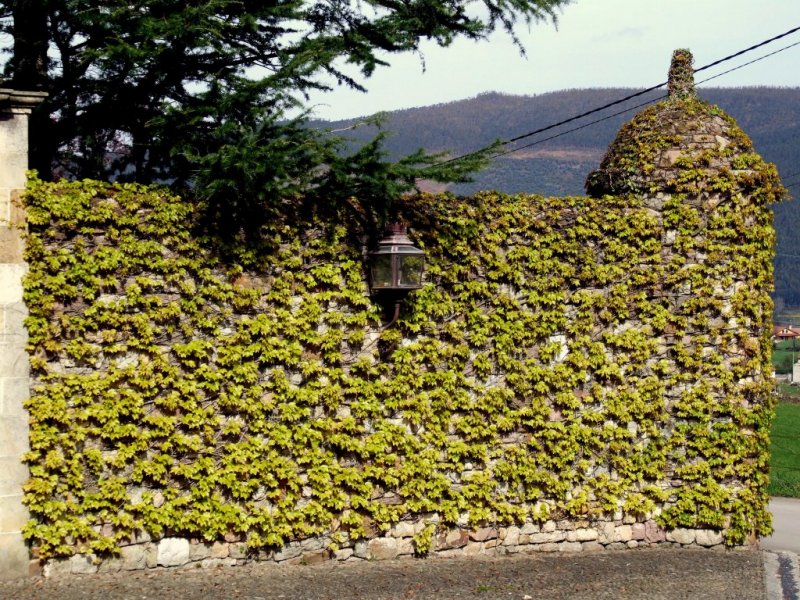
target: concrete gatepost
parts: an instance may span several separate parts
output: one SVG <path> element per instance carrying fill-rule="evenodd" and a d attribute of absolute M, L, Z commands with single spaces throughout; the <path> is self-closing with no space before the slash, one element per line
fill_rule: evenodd
<path fill-rule="evenodd" d="M 21 534 L 21 529 L 28 519 L 28 513 L 22 502 L 22 486 L 28 477 L 28 470 L 21 457 L 28 449 L 28 416 L 23 404 L 29 395 L 29 360 L 26 352 L 27 332 L 24 323 L 27 312 L 22 293 L 22 279 L 27 269 L 23 256 L 24 243 L 21 231 L 25 225 L 24 212 L 19 200 L 20 194 L 25 187 L 28 164 L 28 114 L 47 95 L 40 92 L 26 92 L 0 88 L 0 579 L 28 577 L 30 560 L 29 549 Z"/>

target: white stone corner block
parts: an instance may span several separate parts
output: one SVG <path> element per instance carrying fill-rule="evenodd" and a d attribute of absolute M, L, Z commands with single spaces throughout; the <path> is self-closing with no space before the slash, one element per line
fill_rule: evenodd
<path fill-rule="evenodd" d="M 27 265 L 15 263 L 0 263 L 0 305 L 14 304 L 23 300 L 23 289 L 22 280 L 27 272 Z"/>
<path fill-rule="evenodd" d="M 180 538 L 165 538 L 158 543 L 157 552 L 157 564 L 160 566 L 180 566 L 189 562 L 190 554 L 190 544 L 188 539 Z"/>

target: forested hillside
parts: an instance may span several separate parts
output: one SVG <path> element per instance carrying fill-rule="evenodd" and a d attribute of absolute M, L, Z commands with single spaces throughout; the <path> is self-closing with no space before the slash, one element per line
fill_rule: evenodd
<path fill-rule="evenodd" d="M 459 154 L 484 147 L 496 139 L 506 140 L 562 120 L 629 95 L 634 90 L 609 88 L 564 91 L 534 96 L 514 96 L 492 93 L 457 102 L 388 113 L 384 127 L 392 133 L 386 147 L 395 156 L 408 154 L 420 148 L 432 151 L 447 150 Z M 589 172 L 597 167 L 607 147 L 622 124 L 633 116 L 643 102 L 660 98 L 665 92 L 657 91 L 583 119 L 518 142 L 518 146 L 534 145 L 497 159 L 471 183 L 451 187 L 452 192 L 468 195 L 482 189 L 494 189 L 508 193 L 527 192 L 549 195 L 583 195 L 583 183 Z M 787 183 L 800 180 L 796 175 L 800 173 L 800 88 L 702 88 L 697 91 L 701 97 L 718 105 L 737 120 L 742 129 L 751 136 L 757 151 L 767 160 L 775 163 Z M 800 203 L 792 201 L 775 207 L 778 244 L 776 262 L 776 302 L 800 307 L 800 236 L 796 230 L 800 221 Z M 374 127 L 356 127 L 350 134 L 354 141 L 365 140 L 375 135 Z M 359 123 L 355 120 L 332 123 L 315 122 L 315 126 L 328 126 L 339 129 Z M 548 137 L 606 118 L 599 122 L 547 141 Z M 800 185 L 789 188 L 795 196 L 800 196 Z"/>

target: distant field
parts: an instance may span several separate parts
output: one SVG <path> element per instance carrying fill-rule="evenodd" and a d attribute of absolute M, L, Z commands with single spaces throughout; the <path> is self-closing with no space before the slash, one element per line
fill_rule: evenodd
<path fill-rule="evenodd" d="M 771 433 L 771 451 L 772 455 L 770 477 L 769 493 L 773 496 L 796 497 L 800 498 L 800 403 L 780 402 L 777 406 L 775 419 Z"/>
<path fill-rule="evenodd" d="M 793 364 L 800 356 L 800 341 L 782 341 L 776 343 L 773 349 L 772 360 L 772 364 L 777 374 L 782 374 L 791 373 Z"/>
<path fill-rule="evenodd" d="M 778 383 L 778 391 L 781 401 L 796 403 L 800 402 L 800 386 L 791 385 L 786 383 Z"/>
<path fill-rule="evenodd" d="M 800 324 L 800 310 L 792 308 L 793 309 L 787 309 L 775 315 L 773 320 L 775 324 L 786 325 L 796 325 Z"/>

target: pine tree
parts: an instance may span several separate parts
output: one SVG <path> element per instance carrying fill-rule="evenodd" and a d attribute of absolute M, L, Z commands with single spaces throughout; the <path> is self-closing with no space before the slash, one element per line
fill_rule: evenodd
<path fill-rule="evenodd" d="M 420 152 L 395 164 L 385 159 L 379 139 L 353 152 L 337 136 L 309 127 L 306 112 L 294 117 L 310 90 L 327 88 L 320 76 L 329 75 L 340 84 L 360 88 L 362 81 L 345 72 L 344 65 L 354 66 L 363 79 L 384 63 L 384 53 L 417 52 L 422 40 L 430 39 L 445 47 L 458 37 L 482 40 L 499 27 L 511 32 L 516 21 L 555 20 L 558 8 L 570 0 L 368 0 L 103 0 L 5 0 L 0 27 L 15 44 L 5 72 L 13 87 L 42 89 L 50 94 L 32 120 L 32 165 L 44 177 L 55 176 L 130 179 L 142 182 L 162 181 L 209 198 L 220 228 L 256 224 L 263 209 L 294 193 L 323 192 L 326 201 L 340 201 L 356 194 L 367 212 L 381 216 L 390 200 L 421 176 L 441 180 L 463 180 L 486 156 L 431 169 L 437 158 Z"/>

